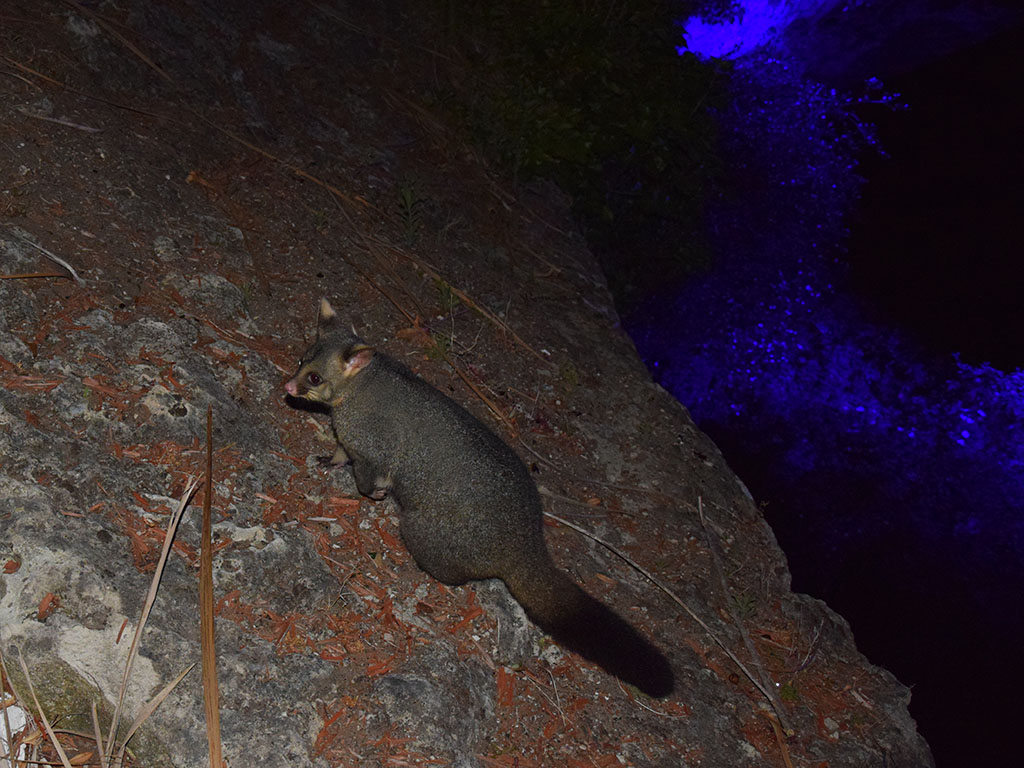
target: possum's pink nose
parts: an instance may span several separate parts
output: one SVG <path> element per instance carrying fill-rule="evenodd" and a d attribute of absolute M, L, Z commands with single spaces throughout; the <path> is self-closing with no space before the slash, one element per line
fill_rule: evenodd
<path fill-rule="evenodd" d="M 285 389 L 287 393 L 293 396 L 297 396 L 298 392 L 297 387 L 293 379 L 288 381 L 285 385 Z"/>

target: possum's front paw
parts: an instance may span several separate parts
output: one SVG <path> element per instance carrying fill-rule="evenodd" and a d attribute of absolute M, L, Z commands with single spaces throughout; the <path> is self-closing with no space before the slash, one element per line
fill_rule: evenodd
<path fill-rule="evenodd" d="M 378 488 L 367 494 L 368 498 L 378 501 L 382 500 L 386 498 L 388 494 L 388 488 Z"/>
<path fill-rule="evenodd" d="M 337 466 L 343 466 L 349 464 L 352 460 L 340 445 L 332 456 L 322 456 L 318 457 L 318 461 L 321 465 L 326 467 Z"/>

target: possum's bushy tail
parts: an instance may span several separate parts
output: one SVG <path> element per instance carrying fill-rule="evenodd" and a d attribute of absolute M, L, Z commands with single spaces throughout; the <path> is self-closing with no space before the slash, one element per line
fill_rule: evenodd
<path fill-rule="evenodd" d="M 559 643 L 601 666 L 607 671 L 651 696 L 662 697 L 669 695 L 674 688 L 674 677 L 668 660 L 656 647 L 613 611 L 586 593 L 565 574 L 549 562 L 545 568 L 531 568 L 504 581 L 530 618 Z"/>

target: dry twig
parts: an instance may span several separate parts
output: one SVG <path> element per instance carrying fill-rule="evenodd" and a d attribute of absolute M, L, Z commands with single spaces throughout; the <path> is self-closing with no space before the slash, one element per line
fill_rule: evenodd
<path fill-rule="evenodd" d="M 202 669 L 205 714 L 209 747 L 210 768 L 220 768 L 222 763 L 222 750 L 219 713 L 219 689 L 217 676 L 214 628 L 214 612 L 212 578 L 212 545 L 211 538 L 212 516 L 211 509 L 213 489 L 212 410 L 212 406 L 208 406 L 206 436 L 207 446 L 205 486 L 203 509 L 199 580 Z"/>

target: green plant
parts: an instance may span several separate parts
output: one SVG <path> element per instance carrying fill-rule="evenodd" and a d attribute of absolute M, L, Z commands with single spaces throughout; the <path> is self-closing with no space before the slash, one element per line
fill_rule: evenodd
<path fill-rule="evenodd" d="M 443 314 L 449 314 L 461 302 L 458 296 L 453 290 L 451 285 L 442 279 L 435 277 L 435 287 L 437 291 L 438 301 Z"/>
<path fill-rule="evenodd" d="M 757 606 L 756 599 L 752 596 L 748 594 L 742 594 L 734 597 L 734 603 L 739 614 L 742 619 L 747 619 L 755 614 Z"/>
<path fill-rule="evenodd" d="M 452 337 L 441 333 L 435 333 L 430 337 L 433 343 L 427 348 L 426 352 L 428 359 L 435 360 L 440 360 L 446 358 L 452 347 Z"/>
<path fill-rule="evenodd" d="M 562 384 L 563 389 L 566 394 L 571 394 L 579 384 L 579 371 L 571 361 L 566 361 L 559 367 L 559 378 Z"/>
<path fill-rule="evenodd" d="M 246 315 L 247 316 L 252 317 L 251 306 L 251 302 L 257 286 L 255 279 L 248 281 L 242 285 L 240 289 L 241 295 L 241 300 L 242 308 Z"/>
<path fill-rule="evenodd" d="M 425 199 L 420 193 L 418 182 L 410 180 L 404 180 L 399 184 L 398 195 L 398 214 L 402 224 L 405 243 L 410 246 L 418 239 L 422 226 L 424 211 Z"/>

